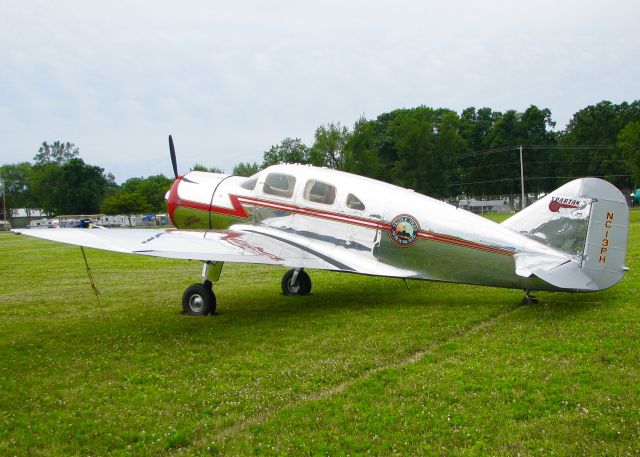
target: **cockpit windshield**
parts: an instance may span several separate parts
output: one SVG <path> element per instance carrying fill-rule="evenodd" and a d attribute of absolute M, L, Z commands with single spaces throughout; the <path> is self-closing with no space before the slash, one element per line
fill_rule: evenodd
<path fill-rule="evenodd" d="M 258 172 L 245 180 L 240 186 L 241 187 L 248 190 L 255 190 L 256 185 L 258 178 Z"/>

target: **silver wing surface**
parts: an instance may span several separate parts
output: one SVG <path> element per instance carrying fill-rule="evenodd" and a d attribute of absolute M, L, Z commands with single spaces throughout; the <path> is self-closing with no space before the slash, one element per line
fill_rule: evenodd
<path fill-rule="evenodd" d="M 401 277 L 414 277 L 415 272 L 378 263 L 373 253 L 354 253 L 331 244 L 322 245 L 308 243 L 304 238 L 263 227 L 245 225 L 235 230 L 189 230 L 167 229 L 85 229 L 73 228 L 12 230 L 16 233 L 57 242 L 122 253 L 189 260 L 266 264 L 299 268 L 318 269 Z"/>

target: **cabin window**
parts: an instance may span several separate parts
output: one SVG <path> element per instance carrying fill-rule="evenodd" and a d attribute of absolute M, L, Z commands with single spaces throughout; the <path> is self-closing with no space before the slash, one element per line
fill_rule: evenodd
<path fill-rule="evenodd" d="M 336 188 L 329 184 L 319 181 L 313 180 L 309 180 L 305 186 L 304 197 L 307 201 L 329 205 L 334 204 L 336 193 Z"/>
<path fill-rule="evenodd" d="M 263 193 L 288 198 L 292 197 L 296 179 L 292 176 L 279 173 L 269 173 L 266 178 L 263 189 Z"/>
<path fill-rule="evenodd" d="M 347 197 L 346 204 L 348 208 L 356 210 L 361 210 L 361 211 L 365 209 L 365 206 L 359 198 L 354 195 L 350 193 Z"/>
<path fill-rule="evenodd" d="M 240 187 L 241 187 L 247 190 L 254 190 L 256 186 L 257 181 L 257 177 L 251 177 L 253 178 L 249 178 L 242 183 Z"/>

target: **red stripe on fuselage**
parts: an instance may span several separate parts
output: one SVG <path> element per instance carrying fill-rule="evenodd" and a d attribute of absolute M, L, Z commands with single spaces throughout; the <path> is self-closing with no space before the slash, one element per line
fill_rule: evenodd
<path fill-rule="evenodd" d="M 277 201 L 265 200 L 249 197 L 240 197 L 241 202 L 252 205 L 304 215 L 340 222 L 376 229 L 386 230 L 390 230 L 390 225 L 379 221 L 353 216 L 316 209 L 307 207 L 303 207 Z"/>
<path fill-rule="evenodd" d="M 187 208 L 228 215 L 240 218 L 248 218 L 249 216 L 239 199 L 239 197 L 235 195 L 229 195 L 229 197 L 233 207 L 231 208 L 216 206 L 199 202 L 196 202 L 188 200 L 177 199 L 177 206 Z M 170 203 L 171 201 L 171 195 L 170 197 Z"/>
<path fill-rule="evenodd" d="M 230 194 L 229 199 L 233 208 L 210 205 L 191 201 L 174 199 L 176 206 L 191 208 L 246 219 L 250 217 L 243 205 L 256 206 L 333 221 L 389 232 L 392 225 L 380 221 L 310 208 L 277 201 L 241 196 Z M 490 246 L 449 236 L 421 230 L 418 233 L 418 237 L 423 239 L 502 255 L 511 256 L 515 253 L 509 250 Z M 168 205 L 171 218 L 173 222 L 171 206 L 174 187 L 178 190 L 175 182 L 171 192 Z"/>
<path fill-rule="evenodd" d="M 420 231 L 417 235 L 421 238 L 453 245 L 475 249 L 502 255 L 512 256 L 514 253 L 508 250 L 485 245 L 462 239 L 440 234 L 424 231 Z"/>

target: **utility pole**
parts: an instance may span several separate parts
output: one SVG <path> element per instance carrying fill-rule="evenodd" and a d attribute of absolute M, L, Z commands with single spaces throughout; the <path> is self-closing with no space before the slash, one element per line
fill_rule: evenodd
<path fill-rule="evenodd" d="M 520 158 L 520 164 L 521 186 L 521 210 L 522 210 L 526 207 L 526 203 L 524 185 L 524 179 L 523 158 L 523 146 L 521 145 L 519 146 Z"/>
<path fill-rule="evenodd" d="M 6 227 L 7 221 L 7 216 L 6 197 L 5 182 L 3 178 L 2 182 L 2 186 L 3 204 L 3 212 L 5 225 Z"/>

